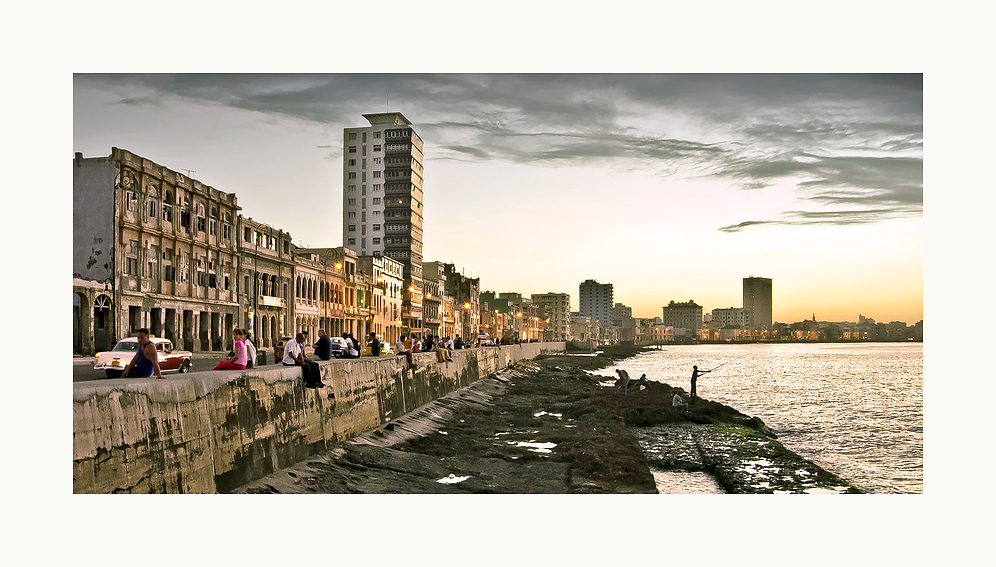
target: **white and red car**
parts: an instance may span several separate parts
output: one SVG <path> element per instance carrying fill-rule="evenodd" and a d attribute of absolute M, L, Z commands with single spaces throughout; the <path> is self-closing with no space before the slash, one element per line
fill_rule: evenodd
<path fill-rule="evenodd" d="M 136 355 L 139 349 L 138 339 L 134 336 L 120 340 L 111 351 L 100 352 L 95 355 L 96 361 L 94 369 L 99 370 L 104 369 L 108 378 L 116 378 L 120 377 L 124 369 Z M 157 351 L 160 370 L 164 372 L 174 370 L 180 373 L 187 373 L 191 366 L 191 359 L 192 353 L 188 351 L 174 350 L 170 340 L 161 338 L 150 338 Z"/>

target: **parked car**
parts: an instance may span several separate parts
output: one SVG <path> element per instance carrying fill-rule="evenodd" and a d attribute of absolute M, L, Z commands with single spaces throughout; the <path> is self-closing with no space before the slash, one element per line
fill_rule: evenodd
<path fill-rule="evenodd" d="M 341 357 L 348 352 L 349 347 L 345 338 L 339 337 L 330 337 L 331 345 L 331 353 L 333 357 L 337 358 Z"/>
<path fill-rule="evenodd" d="M 108 378 L 117 378 L 121 376 L 124 369 L 136 355 L 139 349 L 138 339 L 134 336 L 120 340 L 110 351 L 99 352 L 95 355 L 96 361 L 94 370 L 104 370 Z M 191 367 L 191 351 L 174 350 L 170 340 L 161 338 L 150 337 L 149 341 L 154 344 L 157 351 L 160 370 L 164 372 L 174 370 L 180 373 L 187 373 Z"/>

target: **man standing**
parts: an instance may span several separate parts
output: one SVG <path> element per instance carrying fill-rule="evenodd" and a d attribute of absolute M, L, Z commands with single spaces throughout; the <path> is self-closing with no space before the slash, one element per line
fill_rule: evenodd
<path fill-rule="evenodd" d="M 462 349 L 463 347 L 463 342 L 459 334 L 457 334 L 455 339 L 454 342 L 454 349 Z"/>
<path fill-rule="evenodd" d="M 330 360 L 332 356 L 331 350 L 332 344 L 330 339 L 324 329 L 319 329 L 318 332 L 319 339 L 316 343 L 314 349 L 314 356 L 322 360 Z"/>
<path fill-rule="evenodd" d="M 149 340 L 147 328 L 138 329 L 137 335 L 139 350 L 123 371 L 122 377 L 152 377 L 153 371 L 158 379 L 162 379 L 161 370 L 158 363 L 158 356 L 154 344 Z"/>
<path fill-rule="evenodd" d="M 696 392 L 696 382 L 699 375 L 706 373 L 711 372 L 711 370 L 698 370 L 697 365 L 693 365 L 693 372 L 691 378 L 691 382 L 690 397 L 697 397 Z"/>
<path fill-rule="evenodd" d="M 371 349 L 371 356 L 379 356 L 381 352 L 381 343 L 377 338 L 375 332 L 370 332 L 369 335 L 370 340 L 369 345 Z"/>
<path fill-rule="evenodd" d="M 304 355 L 303 344 L 305 339 L 303 333 L 296 333 L 295 338 L 287 342 L 284 347 L 284 356 L 282 361 L 285 366 L 301 366 L 305 382 L 306 387 L 313 388 L 321 388 L 325 385 L 321 382 L 320 368 L 316 362 L 310 360 Z"/>

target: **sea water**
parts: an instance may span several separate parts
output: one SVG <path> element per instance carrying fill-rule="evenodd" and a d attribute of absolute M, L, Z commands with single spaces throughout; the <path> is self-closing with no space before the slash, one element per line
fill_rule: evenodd
<path fill-rule="evenodd" d="M 645 372 L 648 379 L 689 390 L 693 364 L 704 370 L 720 366 L 714 372 L 699 376 L 696 387 L 698 396 L 733 407 L 747 415 L 760 417 L 778 436 L 779 440 L 788 448 L 870 493 L 923 493 L 923 360 L 922 343 L 828 343 L 786 344 L 690 345 L 664 346 L 658 351 L 643 353 L 595 373 L 615 378 L 615 368 L 624 368 L 634 380 Z"/>

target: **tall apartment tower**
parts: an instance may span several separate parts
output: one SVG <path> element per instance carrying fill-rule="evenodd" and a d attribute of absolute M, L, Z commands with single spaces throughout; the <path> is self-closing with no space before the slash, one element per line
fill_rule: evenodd
<path fill-rule="evenodd" d="M 582 316 L 595 318 L 601 326 L 612 326 L 613 292 L 613 284 L 600 284 L 594 280 L 586 280 L 579 285 L 579 312 Z"/>
<path fill-rule="evenodd" d="M 371 126 L 344 129 L 343 142 L 343 242 L 346 247 L 358 251 L 359 255 L 386 256 L 404 264 L 404 298 L 402 306 L 402 334 L 420 336 L 422 332 L 421 300 L 423 291 L 422 279 L 423 213 L 423 142 L 411 126 L 411 122 L 399 112 L 363 114 Z"/>
<path fill-rule="evenodd" d="M 772 280 L 768 278 L 751 277 L 743 278 L 743 309 L 749 313 L 749 319 L 751 327 L 772 327 Z"/>

